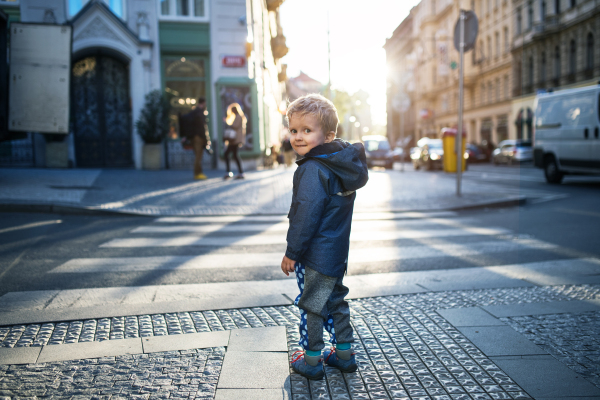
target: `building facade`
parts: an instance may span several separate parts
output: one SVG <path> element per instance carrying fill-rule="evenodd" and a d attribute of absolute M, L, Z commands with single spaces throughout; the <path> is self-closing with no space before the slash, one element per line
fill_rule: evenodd
<path fill-rule="evenodd" d="M 600 27 L 600 4 L 591 0 L 513 0 L 512 5 L 514 12 L 513 22 L 515 35 L 512 52 L 513 56 L 513 113 L 518 132 L 516 137 L 531 138 L 534 99 L 537 92 L 553 89 L 592 85 L 596 84 L 600 75 L 600 50 L 597 37 Z"/>
<path fill-rule="evenodd" d="M 399 26 L 385 46 L 390 74 L 388 78 L 388 136 L 397 138 L 399 130 L 399 113 L 397 109 L 402 109 L 402 99 L 409 106 L 404 116 L 404 132 L 416 140 L 425 137 L 438 137 L 442 128 L 458 126 L 459 80 L 459 54 L 453 43 L 454 28 L 461 9 L 473 10 L 478 17 L 479 25 L 478 40 L 474 49 L 464 55 L 464 108 L 463 121 L 468 141 L 478 143 L 495 143 L 513 136 L 509 122 L 512 110 L 510 89 L 511 81 L 511 4 L 506 0 L 478 0 L 470 1 L 448 0 L 422 0 Z"/>
<path fill-rule="evenodd" d="M 247 142 L 240 153 L 250 168 L 260 165 L 272 141 L 279 140 L 281 121 L 280 108 L 285 96 L 285 70 L 279 60 L 288 52 L 277 13 L 281 0 L 1 0 L 0 7 L 10 18 L 10 22 L 65 24 L 72 26 L 72 64 L 69 133 L 66 137 L 69 165 L 77 167 L 142 167 L 143 143 L 134 126 L 144 105 L 145 95 L 153 90 L 161 90 L 169 96 L 171 107 L 171 130 L 164 144 L 163 167 L 168 168 L 191 168 L 193 153 L 182 149 L 178 132 L 177 116 L 190 110 L 200 96 L 207 99 L 207 118 L 212 139 L 217 151 L 213 160 L 206 156 L 206 163 L 216 165 L 222 152 L 223 116 L 228 105 L 235 102 L 240 104 L 248 120 Z M 48 142 L 58 139 L 35 133 L 26 133 L 32 149 L 32 165 L 43 166 Z M 0 160 L 10 164 L 10 158 L 19 141 L 3 142 Z"/>

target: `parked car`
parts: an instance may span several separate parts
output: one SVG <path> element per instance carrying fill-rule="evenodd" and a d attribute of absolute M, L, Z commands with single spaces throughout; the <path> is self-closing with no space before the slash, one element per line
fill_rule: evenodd
<path fill-rule="evenodd" d="M 362 137 L 365 148 L 367 163 L 368 167 L 379 166 L 389 169 L 393 169 L 394 155 L 386 136 L 376 135 L 368 135 Z"/>
<path fill-rule="evenodd" d="M 533 160 L 533 153 L 532 144 L 530 141 L 518 140 L 505 140 L 500 142 L 498 148 L 496 148 L 492 154 L 492 162 L 496 165 L 501 164 L 501 163 L 510 165 L 516 163 L 527 162 Z"/>
<path fill-rule="evenodd" d="M 418 144 L 420 145 L 418 152 L 411 154 L 411 157 L 415 171 L 423 167 L 427 170 L 439 169 L 443 169 L 443 155 L 444 153 L 441 139 L 427 139 L 426 141 L 420 140 Z"/>
<path fill-rule="evenodd" d="M 489 161 L 489 159 L 487 155 L 481 147 L 474 144 L 470 143 L 466 145 L 466 150 L 465 150 L 468 155 L 468 163 L 477 163 Z"/>
<path fill-rule="evenodd" d="M 548 183 L 560 183 L 566 174 L 600 174 L 600 84 L 588 87 L 564 90 L 538 95 L 535 101 L 535 107 L 534 163 L 536 167 L 544 169 L 545 176 Z"/>

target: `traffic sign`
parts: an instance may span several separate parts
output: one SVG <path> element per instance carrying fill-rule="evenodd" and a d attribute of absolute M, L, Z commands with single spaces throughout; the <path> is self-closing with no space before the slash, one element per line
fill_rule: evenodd
<path fill-rule="evenodd" d="M 469 10 L 470 11 L 460 11 L 464 13 L 464 52 L 474 49 L 478 33 L 478 21 L 477 17 L 474 12 Z M 454 46 L 458 52 L 460 50 L 460 16 L 454 28 Z"/>

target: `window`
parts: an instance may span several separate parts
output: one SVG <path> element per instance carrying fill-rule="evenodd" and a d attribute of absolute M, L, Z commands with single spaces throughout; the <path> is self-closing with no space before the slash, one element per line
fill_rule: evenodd
<path fill-rule="evenodd" d="M 507 99 L 509 98 L 509 77 L 510 76 L 506 75 L 504 77 L 504 98 Z"/>
<path fill-rule="evenodd" d="M 480 98 L 481 104 L 484 104 L 485 102 L 485 87 L 484 83 L 481 83 L 480 88 Z"/>
<path fill-rule="evenodd" d="M 576 70 L 576 44 L 575 40 L 571 40 L 570 44 L 569 61 L 569 74 L 575 74 Z"/>
<path fill-rule="evenodd" d="M 529 2 L 528 0 L 527 13 L 527 29 L 529 30 L 532 28 L 533 24 L 533 2 L 530 0 Z"/>
<path fill-rule="evenodd" d="M 505 27 L 504 30 L 504 51 L 505 53 L 509 52 L 510 48 L 510 44 L 509 33 L 508 27 Z"/>
<path fill-rule="evenodd" d="M 522 11 L 520 7 L 518 7 L 516 13 L 516 34 L 519 35 L 522 33 Z"/>
<path fill-rule="evenodd" d="M 496 99 L 496 102 L 500 101 L 501 95 L 500 78 L 497 78 L 496 81 L 496 91 L 495 95 Z"/>
<path fill-rule="evenodd" d="M 167 19 L 188 20 L 192 19 L 197 20 L 208 20 L 208 1 L 204 0 L 160 0 L 159 3 L 160 13 L 161 19 Z"/>
<path fill-rule="evenodd" d="M 125 18 L 125 13 L 124 6 L 125 0 L 102 0 L 110 9 L 114 14 L 121 18 Z M 68 0 L 68 11 L 70 18 L 76 15 L 90 0 Z"/>
<path fill-rule="evenodd" d="M 528 66 L 528 82 L 527 80 L 528 85 L 532 86 L 534 81 L 534 64 L 533 57 L 529 57 Z"/>
<path fill-rule="evenodd" d="M 493 85 L 491 81 L 489 82 L 488 83 L 488 101 L 490 104 L 493 100 Z"/>
<path fill-rule="evenodd" d="M 590 32 L 587 36 L 587 40 L 586 44 L 587 48 L 586 55 L 586 69 L 591 71 L 594 67 L 594 38 L 592 33 Z"/>
<path fill-rule="evenodd" d="M 576 0 L 570 0 L 570 7 L 573 8 L 576 6 Z"/>
<path fill-rule="evenodd" d="M 493 54 L 492 45 L 492 41 L 490 36 L 488 36 L 487 39 L 487 50 L 489 59 L 491 60 Z"/>
<path fill-rule="evenodd" d="M 561 74 L 561 66 L 560 51 L 560 47 L 556 45 L 555 49 L 554 62 L 554 77 L 555 79 L 559 79 Z"/>
<path fill-rule="evenodd" d="M 495 35 L 495 49 L 496 51 L 495 56 L 498 57 L 500 56 L 500 36 L 499 32 L 496 32 Z"/>
<path fill-rule="evenodd" d="M 560 4 L 560 0 L 555 0 L 555 14 L 559 15 L 561 11 Z"/>
<path fill-rule="evenodd" d="M 546 79 L 547 60 L 546 59 L 546 52 L 542 52 L 541 54 L 540 73 L 540 81 L 543 85 L 545 83 Z"/>
<path fill-rule="evenodd" d="M 546 14 L 546 2 L 547 1 L 543 0 L 541 2 L 540 15 L 540 19 L 543 23 L 544 22 Z"/>

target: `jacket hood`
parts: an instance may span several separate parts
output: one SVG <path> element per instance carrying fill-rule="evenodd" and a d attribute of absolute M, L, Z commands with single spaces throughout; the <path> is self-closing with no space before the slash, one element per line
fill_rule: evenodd
<path fill-rule="evenodd" d="M 298 166 L 310 159 L 314 159 L 320 162 L 332 171 L 341 181 L 343 186 L 346 191 L 353 191 L 365 186 L 368 180 L 368 171 L 364 146 L 361 142 L 352 144 L 341 139 L 335 139 L 334 141 L 317 146 L 309 151 L 303 158 L 297 161 Z"/>

